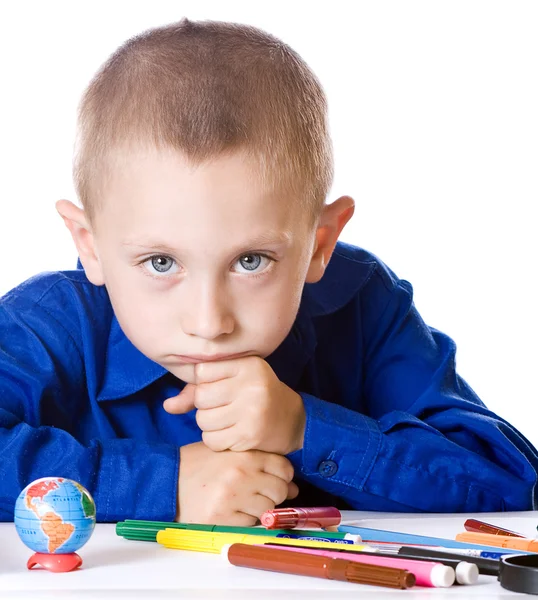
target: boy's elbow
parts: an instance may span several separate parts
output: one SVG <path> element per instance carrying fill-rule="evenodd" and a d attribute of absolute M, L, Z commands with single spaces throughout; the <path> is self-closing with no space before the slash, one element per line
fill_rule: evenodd
<path fill-rule="evenodd" d="M 505 511 L 532 511 L 538 509 L 538 504 L 536 483 L 536 479 L 533 481 L 521 481 L 520 488 L 517 494 L 508 493 L 505 503 Z"/>
<path fill-rule="evenodd" d="M 476 507 L 469 507 L 472 512 L 477 511 L 486 512 L 530 511 L 538 509 L 536 480 L 536 476 L 526 479 L 517 479 L 515 482 L 512 476 L 510 482 L 500 482 L 494 493 L 489 492 L 482 490 L 472 495 L 476 503 Z M 485 496 L 490 496 L 487 500 Z"/>

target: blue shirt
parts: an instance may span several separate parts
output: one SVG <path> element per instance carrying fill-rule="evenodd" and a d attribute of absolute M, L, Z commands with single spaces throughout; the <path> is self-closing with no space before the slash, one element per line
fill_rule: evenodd
<path fill-rule="evenodd" d="M 307 415 L 303 449 L 289 455 L 301 493 L 294 505 L 328 505 L 365 510 L 459 512 L 536 509 L 535 485 L 538 456 L 532 445 L 506 421 L 489 411 L 455 370 L 455 344 L 448 336 L 425 325 L 412 303 L 412 285 L 396 276 L 383 262 L 363 249 L 339 242 L 322 279 L 317 284 L 306 284 L 295 323 L 283 343 L 266 359 L 280 380 L 301 394 Z M 19 285 L 0 300 L 0 520 L 12 520 L 15 499 L 26 484 L 42 476 L 62 476 L 81 482 L 95 498 L 98 521 L 114 521 L 126 518 L 172 520 L 175 515 L 180 446 L 202 440 L 193 412 L 172 416 L 163 409 L 163 401 L 183 389 L 184 383 L 139 352 L 124 335 L 114 314 L 105 286 L 92 285 L 81 268 L 70 271 L 42 273 Z"/>

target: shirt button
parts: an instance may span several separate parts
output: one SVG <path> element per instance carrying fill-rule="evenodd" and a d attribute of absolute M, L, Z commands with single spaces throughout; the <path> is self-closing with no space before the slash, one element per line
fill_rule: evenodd
<path fill-rule="evenodd" d="M 337 463 L 331 460 L 325 460 L 320 463 L 318 467 L 318 471 L 320 475 L 327 478 L 333 476 L 337 472 L 338 468 Z"/>

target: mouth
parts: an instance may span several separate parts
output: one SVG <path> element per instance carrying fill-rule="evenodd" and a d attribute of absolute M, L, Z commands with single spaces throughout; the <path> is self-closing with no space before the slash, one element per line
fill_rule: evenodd
<path fill-rule="evenodd" d="M 185 364 L 194 364 L 206 362 L 210 362 L 226 360 L 234 359 L 240 357 L 249 355 L 251 353 L 245 352 L 242 353 L 230 354 L 197 355 L 174 355 L 174 358 L 178 361 Z"/>

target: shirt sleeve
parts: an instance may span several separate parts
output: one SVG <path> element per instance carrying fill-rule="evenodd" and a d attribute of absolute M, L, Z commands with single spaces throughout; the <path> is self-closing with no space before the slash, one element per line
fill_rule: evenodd
<path fill-rule="evenodd" d="M 400 279 L 390 291 L 381 311 L 379 302 L 363 303 L 363 310 L 369 312 L 364 320 L 364 362 L 361 406 L 369 407 L 361 412 L 301 392 L 306 412 L 306 424 L 303 449 L 288 455 L 299 477 L 339 498 L 356 510 L 452 512 L 527 510 L 536 509 L 535 483 L 538 460 L 534 447 L 507 422 L 488 410 L 455 370 L 455 344 L 448 336 L 424 324 L 413 303 L 411 284 Z"/>
<path fill-rule="evenodd" d="M 95 501 L 98 521 L 115 521 L 127 518 L 159 520 L 173 520 L 176 512 L 179 449 L 171 444 L 143 443 L 128 439 L 98 439 L 98 435 L 83 444 L 68 432 L 74 419 L 81 418 L 80 404 L 86 397 L 85 369 L 81 351 L 59 317 L 40 304 L 19 297 L 16 302 L 0 301 L 0 521 L 13 521 L 15 499 L 27 484 L 41 477 L 56 476 L 75 480 L 88 489 Z"/>

